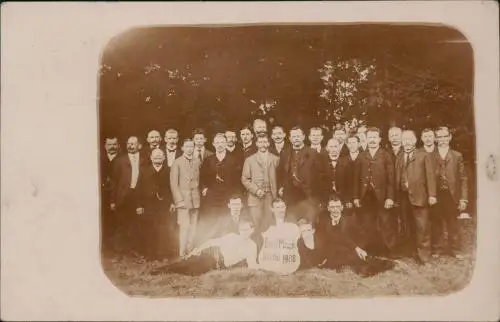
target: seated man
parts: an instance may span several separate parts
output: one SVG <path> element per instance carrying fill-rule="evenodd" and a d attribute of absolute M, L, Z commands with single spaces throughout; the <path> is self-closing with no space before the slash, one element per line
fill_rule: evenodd
<path fill-rule="evenodd" d="M 232 232 L 238 233 L 238 226 L 241 217 L 247 215 L 243 209 L 242 198 L 237 194 L 231 196 L 227 204 L 228 210 L 230 210 L 215 216 L 208 216 L 199 220 L 197 231 L 197 235 L 195 238 L 195 245 L 199 245 L 207 240 L 225 235 Z"/>
<path fill-rule="evenodd" d="M 389 269 L 393 267 L 393 263 L 371 257 L 353 241 L 351 237 L 341 227 L 343 205 L 339 198 L 336 194 L 329 198 L 328 209 L 331 222 L 316 233 L 313 245 L 305 243 L 300 245 L 301 257 L 307 258 L 306 262 L 312 267 L 316 266 L 324 268 L 340 270 L 345 267 L 349 267 L 356 273 L 364 277 L 372 276 Z M 305 223 L 301 223 L 302 230 L 306 231 Z M 308 268 L 303 266 L 300 268 Z"/>
<path fill-rule="evenodd" d="M 245 264 L 250 268 L 257 268 L 256 259 L 257 255 L 256 244 L 249 238 L 253 232 L 253 223 L 249 220 L 242 218 L 239 223 L 239 233 L 230 233 L 218 238 L 210 239 L 195 249 L 189 254 L 177 261 L 158 268 L 152 272 L 152 274 L 167 273 L 175 273 L 194 276 L 203 274 L 215 269 L 224 269 Z"/>
<path fill-rule="evenodd" d="M 272 206 L 271 210 L 274 216 L 275 222 L 268 227 L 262 234 L 262 242 L 258 258 L 259 264 L 259 268 L 280 273 L 287 274 L 292 273 L 297 270 L 300 265 L 300 258 L 297 246 L 298 239 L 301 237 L 301 232 L 296 223 L 285 220 L 287 208 L 285 202 L 278 198 L 272 201 Z"/>

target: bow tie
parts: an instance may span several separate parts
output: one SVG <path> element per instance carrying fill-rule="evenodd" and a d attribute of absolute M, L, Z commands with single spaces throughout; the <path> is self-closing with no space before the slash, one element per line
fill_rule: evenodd
<path fill-rule="evenodd" d="M 171 150 L 172 149 L 167 149 L 167 153 L 168 152 L 172 153 L 176 151 L 175 149 Z"/>

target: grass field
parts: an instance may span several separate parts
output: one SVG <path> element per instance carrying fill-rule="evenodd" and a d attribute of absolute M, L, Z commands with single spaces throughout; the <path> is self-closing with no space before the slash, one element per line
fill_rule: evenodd
<path fill-rule="evenodd" d="M 103 268 L 112 283 L 123 292 L 132 296 L 149 297 L 256 297 L 332 297 L 337 298 L 382 296 L 393 295 L 443 295 L 461 290 L 470 282 L 473 271 L 475 259 L 475 240 L 476 224 L 474 219 L 461 221 L 461 230 L 466 258 L 461 260 L 449 257 L 442 257 L 432 260 L 430 267 L 419 266 L 411 259 L 398 260 L 394 269 L 373 277 L 362 278 L 350 271 L 339 273 L 330 270 L 318 269 L 311 269 L 284 276 L 273 273 L 239 268 L 226 271 L 213 271 L 198 277 L 191 277 L 174 274 L 166 275 L 151 275 L 151 270 L 164 263 L 156 261 L 150 262 L 140 258 L 123 258 L 113 257 L 103 258 Z"/>

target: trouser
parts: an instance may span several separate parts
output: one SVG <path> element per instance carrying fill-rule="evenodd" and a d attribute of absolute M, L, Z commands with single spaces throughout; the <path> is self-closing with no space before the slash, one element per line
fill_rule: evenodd
<path fill-rule="evenodd" d="M 453 198 L 449 190 L 439 190 L 437 196 L 438 203 L 434 206 L 434 210 L 432 216 L 431 228 L 432 230 L 432 247 L 434 253 L 444 253 L 446 248 L 445 227 L 447 232 L 449 250 L 454 254 L 461 251 L 459 228 L 459 225 L 457 217 L 459 213 L 458 210 L 458 205 Z"/>
<path fill-rule="evenodd" d="M 137 193 L 135 189 L 129 189 L 122 204 L 121 203 L 113 214 L 114 230 L 113 235 L 114 243 L 118 244 L 116 248 L 122 251 L 120 253 L 129 254 L 133 251 L 136 251 L 138 247 L 137 243 L 140 239 L 138 235 L 137 223 L 138 217 L 136 213 L 137 203 Z"/>
<path fill-rule="evenodd" d="M 196 232 L 196 227 L 198 219 L 198 209 L 178 208 L 177 211 L 177 222 L 179 226 L 179 256 L 184 256 L 186 253 L 193 245 Z"/>
<path fill-rule="evenodd" d="M 423 262 L 427 262 L 430 258 L 431 246 L 431 238 L 429 216 L 429 208 L 412 205 L 407 192 L 401 192 L 401 206 L 402 222 L 401 231 L 405 242 L 413 253 L 417 255 L 418 259 Z"/>
<path fill-rule="evenodd" d="M 369 253 L 379 254 L 390 253 L 392 252 L 395 246 L 396 239 L 395 224 L 395 219 L 389 210 L 385 208 L 383 203 L 378 201 L 373 190 L 368 190 L 362 200 L 361 209 L 357 213 L 356 220 L 365 234 L 363 245 Z"/>
<path fill-rule="evenodd" d="M 395 265 L 392 262 L 370 257 L 363 261 L 357 254 L 354 249 L 349 249 L 342 247 L 336 247 L 332 244 L 326 261 L 323 265 L 319 267 L 339 270 L 345 267 L 349 267 L 357 274 L 365 277 L 372 276 L 390 269 Z"/>
<path fill-rule="evenodd" d="M 203 274 L 212 270 L 217 269 L 224 269 L 223 256 L 221 255 L 219 247 L 211 247 L 206 249 L 205 249 L 198 255 L 193 255 L 185 259 L 166 265 L 168 266 L 158 269 L 165 272 L 175 273 L 194 276 Z"/>
<path fill-rule="evenodd" d="M 272 196 L 270 193 L 266 193 L 261 199 L 258 199 L 258 204 L 256 205 L 249 206 L 249 212 L 253 220 L 254 226 L 255 231 L 259 234 L 267 229 L 273 222 L 273 215 L 271 210 L 272 204 Z"/>

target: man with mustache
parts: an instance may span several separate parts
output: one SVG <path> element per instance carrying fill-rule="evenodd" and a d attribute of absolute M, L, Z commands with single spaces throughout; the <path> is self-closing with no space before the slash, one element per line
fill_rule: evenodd
<path fill-rule="evenodd" d="M 372 127 L 367 130 L 368 150 L 358 155 L 358 164 L 355 169 L 354 182 L 354 204 L 357 209 L 357 221 L 361 227 L 367 234 L 364 246 L 371 252 L 390 255 L 395 247 L 396 240 L 395 221 L 390 211 L 394 203 L 394 164 L 390 153 L 380 147 L 380 129 Z"/>
<path fill-rule="evenodd" d="M 322 141 L 324 137 L 323 134 L 323 130 L 319 127 L 312 127 L 309 132 L 309 136 L 310 146 L 312 149 L 319 153 L 325 153 L 325 151 L 323 147 L 322 146 Z"/>
<path fill-rule="evenodd" d="M 119 157 L 113 167 L 112 182 L 112 187 L 110 197 L 110 210 L 116 212 L 118 229 L 121 233 L 122 240 L 124 248 L 131 248 L 135 247 L 133 238 L 136 234 L 135 224 L 136 220 L 137 194 L 137 184 L 141 173 L 141 169 L 148 161 L 140 151 L 141 144 L 136 136 L 130 136 L 127 141 L 127 154 Z"/>
<path fill-rule="evenodd" d="M 149 156 L 154 149 L 160 148 L 161 142 L 161 137 L 159 131 L 155 130 L 151 130 L 148 134 L 146 140 L 148 144 L 147 148 L 144 150 L 145 154 Z"/>
<path fill-rule="evenodd" d="M 317 192 L 317 184 L 320 182 L 315 169 L 322 169 L 321 162 L 316 151 L 304 145 L 305 135 L 301 127 L 293 127 L 290 131 L 290 139 L 292 146 L 290 150 L 280 156 L 280 163 L 278 173 L 279 196 L 283 196 L 293 215 L 297 216 L 297 219 L 304 217 L 314 224 L 317 224 L 318 214 L 317 206 L 319 202 Z"/>
<path fill-rule="evenodd" d="M 200 206 L 200 194 L 199 179 L 201 163 L 200 159 L 194 157 L 194 153 L 195 147 L 192 139 L 185 139 L 182 147 L 183 155 L 174 161 L 170 173 L 170 185 L 175 206 L 177 210 L 177 221 L 179 228 L 179 256 L 184 256 L 192 249 L 194 241 L 198 219 L 198 213 Z"/>
<path fill-rule="evenodd" d="M 105 138 L 104 153 L 101 153 L 101 225 L 103 240 L 102 239 L 103 250 L 107 251 L 111 249 L 110 241 L 113 233 L 114 219 L 113 213 L 109 211 L 111 189 L 113 185 L 111 184 L 113 167 L 117 158 L 119 150 L 118 138 L 113 136 L 108 136 Z"/>
<path fill-rule="evenodd" d="M 253 143 L 253 137 L 254 137 L 251 129 L 247 125 L 240 130 L 240 136 L 242 143 L 242 148 L 243 154 L 241 162 L 244 163 L 245 159 L 257 152 L 257 149 Z"/>
<path fill-rule="evenodd" d="M 272 222 L 271 205 L 272 200 L 277 197 L 277 183 L 276 174 L 280 158 L 268 152 L 269 143 L 269 139 L 265 133 L 260 133 L 257 138 L 256 144 L 258 149 L 257 153 L 254 154 L 245 160 L 241 177 L 241 181 L 248 194 L 247 206 L 250 214 L 254 221 L 255 229 L 257 234 L 266 229 L 268 225 Z"/>
<path fill-rule="evenodd" d="M 286 135 L 283 127 L 279 125 L 273 127 L 271 137 L 273 142 L 271 144 L 269 151 L 279 157 L 285 151 L 289 149 L 290 149 L 290 145 L 286 142 Z"/>
<path fill-rule="evenodd" d="M 429 207 L 433 206 L 437 202 L 436 195 L 436 179 L 432 160 L 432 156 L 421 150 L 416 150 L 415 147 L 417 140 L 415 132 L 407 130 L 402 133 L 402 139 L 404 152 L 397 156 L 395 169 L 396 187 L 396 191 L 400 202 L 402 218 L 402 225 L 401 229 L 404 240 L 413 257 L 421 264 L 427 264 L 430 259 L 431 247 L 431 238 L 429 218 Z"/>
<path fill-rule="evenodd" d="M 177 146 L 179 140 L 179 136 L 178 131 L 172 128 L 169 128 L 165 133 L 164 139 L 165 143 L 165 150 L 166 164 L 170 169 L 175 159 L 179 158 L 183 154 L 181 149 Z"/>
<path fill-rule="evenodd" d="M 450 148 L 450 144 L 452 136 L 448 127 L 441 126 L 437 129 L 435 133 L 437 144 L 437 148 L 433 154 L 437 177 L 437 185 L 438 189 L 435 216 L 432 227 L 433 252 L 435 256 L 439 256 L 445 253 L 447 243 L 449 247 L 449 253 L 457 259 L 461 259 L 464 257 L 461 250 L 458 221 L 457 217 L 459 213 L 466 210 L 468 203 L 468 189 L 463 157 L 461 153 Z M 445 226 L 448 233 L 445 241 L 444 231 Z"/>

